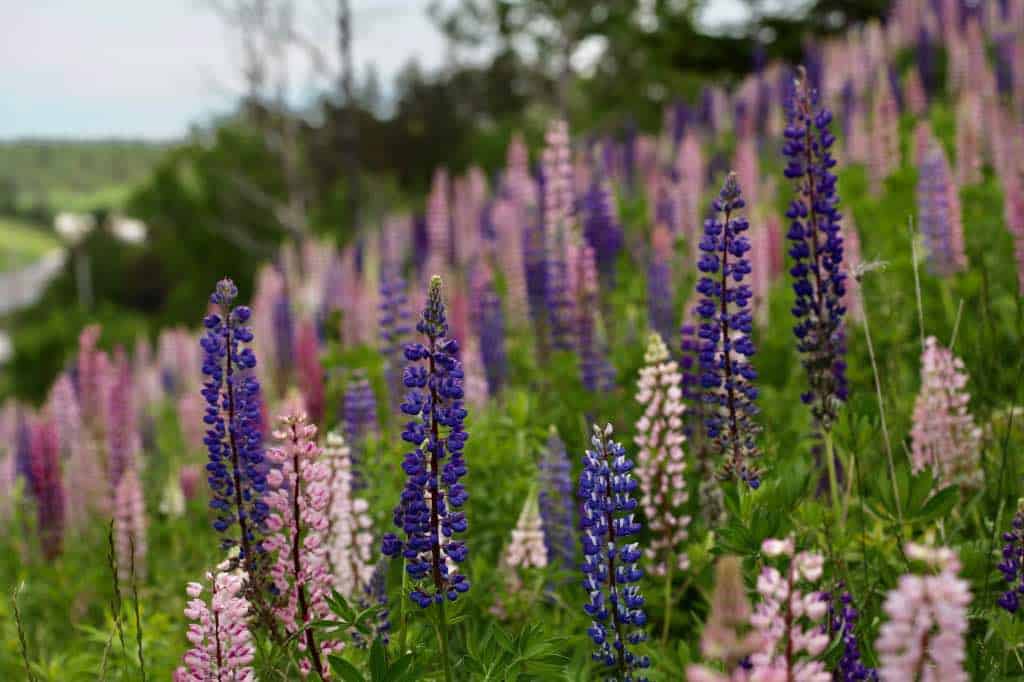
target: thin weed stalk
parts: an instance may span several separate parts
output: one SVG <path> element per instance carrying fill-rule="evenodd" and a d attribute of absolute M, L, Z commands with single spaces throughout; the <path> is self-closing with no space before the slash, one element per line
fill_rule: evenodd
<path fill-rule="evenodd" d="M 24 583 L 19 583 L 14 589 L 11 594 L 11 599 L 18 635 L 21 656 L 29 682 L 36 682 L 36 677 L 30 663 L 26 636 L 20 610 L 18 604 L 18 597 Z"/>

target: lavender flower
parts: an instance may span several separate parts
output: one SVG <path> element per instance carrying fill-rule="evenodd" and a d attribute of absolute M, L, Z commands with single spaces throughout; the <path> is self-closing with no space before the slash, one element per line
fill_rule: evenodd
<path fill-rule="evenodd" d="M 646 640 L 644 600 L 637 585 L 644 572 L 637 566 L 642 552 L 637 542 L 623 543 L 622 539 L 639 533 L 642 527 L 633 515 L 638 505 L 632 494 L 638 484 L 631 474 L 633 463 L 621 445 L 611 439 L 613 427 L 609 424 L 603 430 L 595 425 L 591 441 L 593 448 L 585 453 L 577 494 L 583 502 L 582 535 L 584 586 L 590 597 L 583 610 L 594 620 L 587 632 L 597 647 L 592 655 L 615 679 L 645 681 L 641 671 L 649 667 L 650 661 L 647 656 L 638 656 L 628 649 Z"/>
<path fill-rule="evenodd" d="M 757 427 L 753 420 L 758 411 L 755 403 L 758 393 L 753 383 L 757 376 L 749 360 L 756 352 L 751 340 L 752 318 L 750 310 L 751 288 L 743 282 L 751 269 L 746 254 L 751 246 L 744 233 L 749 227 L 747 220 L 736 213 L 745 206 L 735 174 L 730 172 L 713 206 L 716 215 L 704 222 L 704 236 L 699 245 L 702 255 L 698 263 L 701 274 L 696 289 L 700 297 L 697 312 L 703 319 L 699 329 L 700 345 L 701 385 L 708 408 L 705 417 L 707 434 L 724 458 L 724 475 L 743 481 L 753 488 L 760 486 L 760 476 L 750 461 L 759 455 L 756 443 Z"/>
<path fill-rule="evenodd" d="M 458 358 L 459 347 L 456 340 L 447 338 L 448 326 L 441 294 L 441 278 L 435 275 L 431 280 L 426 305 L 416 330 L 426 338 L 427 344 L 412 343 L 405 347 L 405 355 L 409 363 L 402 378 L 409 391 L 400 408 L 405 414 L 419 418 L 407 423 L 402 438 L 416 449 L 406 453 L 402 466 L 408 477 L 394 516 L 395 525 L 405 533 L 405 541 L 390 533 L 384 537 L 382 551 L 387 557 L 402 554 L 406 561 L 406 571 L 415 583 L 409 597 L 423 608 L 435 603 L 442 604 L 445 597 L 452 602 L 471 587 L 469 581 L 456 567 L 467 558 L 468 550 L 464 542 L 452 538 L 467 529 L 465 513 L 459 510 L 469 497 L 460 480 L 467 472 L 463 451 L 468 436 L 463 427 L 466 411 L 463 406 L 463 370 Z"/>
<path fill-rule="evenodd" d="M 551 425 L 546 446 L 542 452 L 539 465 L 539 508 L 548 556 L 548 564 L 558 564 L 564 568 L 569 568 L 573 566 L 575 554 L 574 513 L 572 498 L 571 468 L 566 452 L 566 448 L 555 427 Z"/>
<path fill-rule="evenodd" d="M 843 266 L 843 240 L 839 230 L 841 215 L 837 209 L 836 177 L 831 170 L 836 163 L 830 151 L 835 139 L 830 130 L 832 114 L 828 108 L 818 106 L 816 93 L 810 89 L 801 70 L 792 103 L 783 152 L 788 159 L 785 176 L 795 181 L 796 194 L 786 214 L 791 221 L 787 237 L 792 245 L 789 252 L 794 262 L 791 272 L 796 299 L 792 311 L 797 321 L 794 331 L 808 376 L 810 390 L 801 396 L 822 428 L 829 432 L 836 417 L 839 404 L 847 399 L 848 390 L 845 371 L 843 328 L 845 281 Z"/>
<path fill-rule="evenodd" d="M 222 311 L 208 315 L 204 320 L 205 333 L 200 342 L 204 355 L 202 370 L 206 378 L 201 392 L 207 404 L 204 420 L 208 427 L 204 441 L 209 452 L 208 481 L 212 491 L 211 507 L 215 512 L 214 529 L 223 535 L 237 522 L 237 538 L 223 536 L 222 545 L 225 549 L 238 546 L 247 571 L 251 576 L 256 552 L 260 551 L 260 539 L 269 510 L 263 498 L 267 485 L 262 438 L 260 386 L 253 373 L 257 360 L 251 348 L 242 345 L 253 342 L 253 333 L 246 324 L 252 314 L 246 306 L 233 307 L 238 291 L 231 279 L 222 279 L 209 300 Z"/>

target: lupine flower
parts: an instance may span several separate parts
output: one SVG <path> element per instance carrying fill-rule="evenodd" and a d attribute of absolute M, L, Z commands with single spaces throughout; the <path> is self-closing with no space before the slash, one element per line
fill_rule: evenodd
<path fill-rule="evenodd" d="M 271 326 L 273 333 L 274 363 L 276 374 L 277 389 L 282 394 L 289 384 L 288 378 L 293 365 L 295 328 L 290 299 L 286 286 L 282 286 L 281 290 L 273 301 L 270 308 Z"/>
<path fill-rule="evenodd" d="M 384 266 L 381 270 L 379 316 L 380 338 L 380 349 L 385 361 L 385 371 L 389 388 L 396 395 L 400 395 L 401 385 L 401 350 L 408 335 L 411 331 L 410 320 L 411 315 L 409 309 L 405 282 L 396 269 Z"/>
<path fill-rule="evenodd" d="M 426 266 L 428 272 L 442 270 L 451 260 L 451 221 L 449 195 L 450 189 L 450 181 L 447 171 L 442 168 L 436 168 L 433 176 L 430 194 L 427 201 L 426 218 L 426 224 L 429 248 Z"/>
<path fill-rule="evenodd" d="M 136 576 L 145 576 L 145 558 L 147 546 L 146 538 L 147 520 L 145 509 L 145 499 L 135 465 L 131 464 L 123 473 L 114 493 L 114 530 L 118 578 L 123 583 L 127 583 L 131 577 L 132 565 Z"/>
<path fill-rule="evenodd" d="M 818 424 L 828 432 L 836 418 L 838 406 L 847 399 L 848 389 L 845 373 L 845 350 L 843 322 L 846 275 L 843 270 L 843 240 L 840 230 L 841 215 L 837 208 L 836 177 L 832 171 L 835 164 L 831 149 L 835 139 L 830 130 L 832 115 L 830 109 L 817 106 L 815 93 L 809 89 L 805 77 L 797 80 L 783 152 L 788 158 L 785 176 L 795 181 L 796 194 L 786 214 L 791 221 L 787 237 L 792 244 L 789 253 L 794 262 L 791 271 L 795 301 L 792 311 L 797 321 L 794 331 L 808 376 L 810 390 L 802 395 L 802 400 L 809 405 Z"/>
<path fill-rule="evenodd" d="M 693 130 L 688 130 L 680 143 L 673 166 L 673 173 L 678 177 L 679 197 L 678 216 L 677 220 L 685 237 L 690 244 L 694 254 L 697 254 L 698 233 L 700 228 L 701 204 L 705 185 L 704 172 L 704 158 L 699 139 Z"/>
<path fill-rule="evenodd" d="M 394 524 L 405 533 L 405 541 L 390 533 L 384 537 L 382 551 L 387 556 L 403 555 L 407 572 L 415 583 L 409 597 L 423 608 L 446 599 L 453 601 L 470 587 L 469 580 L 456 569 L 467 558 L 468 550 L 463 541 L 454 539 L 455 534 L 465 532 L 467 525 L 465 513 L 460 509 L 469 497 L 460 480 L 467 472 L 463 451 L 468 435 L 462 426 L 467 412 L 463 406 L 463 371 L 458 358 L 459 346 L 455 339 L 447 337 L 448 326 L 441 294 L 441 278 L 435 275 L 431 280 L 426 306 L 416 328 L 428 344 L 413 343 L 406 346 L 405 355 L 409 363 L 402 378 L 409 391 L 401 407 L 404 414 L 418 418 L 407 423 L 402 438 L 415 448 L 406 454 L 402 466 L 408 478 L 394 515 Z"/>
<path fill-rule="evenodd" d="M 108 510 L 112 501 L 109 484 L 102 465 L 98 445 L 88 432 L 82 421 L 82 411 L 69 375 L 64 373 L 52 387 L 47 403 L 47 412 L 53 418 L 58 434 L 60 455 L 64 463 L 64 485 L 67 507 L 66 517 L 69 526 L 79 528 L 91 523 L 91 512 Z"/>
<path fill-rule="evenodd" d="M 565 569 L 574 566 L 575 544 L 574 506 L 572 499 L 573 485 L 571 479 L 571 468 L 566 452 L 565 446 L 554 426 L 551 425 L 546 445 L 542 451 L 539 466 L 539 486 L 538 503 L 548 560 L 549 564 L 558 564 Z"/>
<path fill-rule="evenodd" d="M 79 348 L 77 360 L 77 386 L 79 403 L 82 407 L 82 419 L 97 437 L 102 437 L 102 430 L 106 416 L 107 398 L 111 377 L 110 362 L 107 354 L 95 348 L 101 333 L 99 325 L 90 325 L 83 329 L 79 337 Z"/>
<path fill-rule="evenodd" d="M 946 155 L 937 142 L 933 141 L 920 162 L 920 171 L 917 189 L 918 220 L 927 252 L 929 270 L 941 277 L 948 277 L 967 268 L 967 261 L 959 195 Z"/>
<path fill-rule="evenodd" d="M 910 111 L 915 116 L 923 116 L 927 110 L 928 100 L 918 69 L 911 68 L 908 73 L 905 82 L 905 90 L 904 97 Z"/>
<path fill-rule="evenodd" d="M 833 595 L 828 593 L 822 596 L 828 600 L 828 612 L 827 621 L 830 634 L 839 637 L 843 645 L 842 653 L 834 677 L 840 682 L 879 681 L 877 671 L 864 665 L 856 635 L 856 624 L 859 614 L 853 603 L 852 595 L 846 590 Z M 838 588 L 842 590 L 842 583 Z"/>
<path fill-rule="evenodd" d="M 111 491 L 115 490 L 124 471 L 135 463 L 140 446 L 134 391 L 134 385 L 130 366 L 122 350 L 118 349 L 114 364 L 113 378 L 109 386 L 108 402 L 106 410 L 108 470 Z"/>
<path fill-rule="evenodd" d="M 761 600 L 751 617 L 751 623 L 760 635 L 761 642 L 757 651 L 751 655 L 752 674 L 767 670 L 785 672 L 783 679 L 799 682 L 831 682 L 832 678 L 821 661 L 815 660 L 829 645 L 829 635 L 821 627 L 828 607 L 820 592 L 800 589 L 801 582 L 813 587 L 822 577 L 824 560 L 822 556 L 809 552 L 794 553 L 793 539 L 782 540 L 768 539 L 762 544 L 762 554 L 769 559 L 783 557 L 789 560 L 784 573 L 772 566 L 765 566 L 758 578 L 757 587 Z"/>
<path fill-rule="evenodd" d="M 609 391 L 615 384 L 615 369 L 608 360 L 605 340 L 601 335 L 599 314 L 600 309 L 598 276 L 595 263 L 593 249 L 588 245 L 574 250 L 572 255 L 580 261 L 575 267 L 577 279 L 576 285 L 579 303 L 577 307 L 578 315 L 576 330 L 581 380 L 584 387 L 590 391 Z"/>
<path fill-rule="evenodd" d="M 288 634 L 296 636 L 300 651 L 307 652 L 309 659 L 303 658 L 299 668 L 306 675 L 313 669 L 322 677 L 326 668 L 322 658 L 341 648 L 341 641 L 318 641 L 309 624 L 314 621 L 331 619 L 331 612 L 327 600 L 333 585 L 327 561 L 328 546 L 323 540 L 329 526 L 327 510 L 330 502 L 330 467 L 321 457 L 322 451 L 316 444 L 316 426 L 308 422 L 304 414 L 293 414 L 280 418 L 280 429 L 273 433 L 281 445 L 267 449 L 266 459 L 275 465 L 266 478 L 273 489 L 265 495 L 266 504 L 273 509 L 266 522 L 269 532 L 263 544 L 266 551 L 277 555 L 269 571 L 278 599 L 273 612 Z"/>
<path fill-rule="evenodd" d="M 671 265 L 672 251 L 671 235 L 664 223 L 659 223 L 653 228 L 647 275 L 647 298 L 649 323 L 652 328 L 664 337 L 670 336 L 675 328 L 675 311 Z"/>
<path fill-rule="evenodd" d="M 609 423 L 603 430 L 595 425 L 590 448 L 584 456 L 577 494 L 582 503 L 583 585 L 589 596 L 583 610 L 593 621 L 587 632 L 596 646 L 592 659 L 603 664 L 607 673 L 618 679 L 644 681 L 643 670 L 650 666 L 649 657 L 635 654 L 630 648 L 646 640 L 644 601 L 637 584 L 643 575 L 638 563 L 642 555 L 639 544 L 624 539 L 639 533 L 642 526 L 635 518 L 636 501 L 631 495 L 638 485 L 631 473 L 633 464 L 620 444 L 612 440 L 612 427 Z"/>
<path fill-rule="evenodd" d="M 61 479 L 60 448 L 56 424 L 51 419 L 41 418 L 31 425 L 29 467 L 31 474 L 28 478 L 30 492 L 35 500 L 38 525 L 37 529 L 42 547 L 43 555 L 47 560 L 52 560 L 61 554 L 66 520 L 66 504 L 64 487 Z"/>
<path fill-rule="evenodd" d="M 497 258 L 501 268 L 505 284 L 505 301 L 509 314 L 510 326 L 517 329 L 523 327 L 527 323 L 529 314 L 529 300 L 524 248 L 524 241 L 529 213 L 527 207 L 509 198 L 500 198 L 494 202 L 491 214 L 496 233 L 495 245 Z"/>
<path fill-rule="evenodd" d="M 749 227 L 746 219 L 736 213 L 745 206 L 735 174 L 730 173 L 713 205 L 716 215 L 705 222 L 703 238 L 699 244 L 703 255 L 697 265 L 701 273 L 696 287 L 700 298 L 696 311 L 703 318 L 699 332 L 700 340 L 701 385 L 708 408 L 705 421 L 708 438 L 714 442 L 720 454 L 725 457 L 724 472 L 726 476 L 735 477 L 753 488 L 760 486 L 759 474 L 751 461 L 759 455 L 756 440 L 757 428 L 753 420 L 758 411 L 755 402 L 758 393 L 753 383 L 757 376 L 749 360 L 756 351 L 750 338 L 752 319 L 749 306 L 751 290 L 744 280 L 751 270 L 745 255 L 751 246 L 744 234 Z"/>
<path fill-rule="evenodd" d="M 892 87 L 886 74 L 881 69 L 875 76 L 872 120 L 871 124 L 869 170 L 871 192 L 876 195 L 882 191 L 883 181 L 899 167 L 900 160 L 899 145 L 899 113 Z M 803 125 L 810 128 L 810 111 Z M 822 153 L 827 154 L 829 145 L 822 144 Z M 831 111 L 827 115 L 831 120 Z M 835 141 L 829 134 L 830 141 Z"/>
<path fill-rule="evenodd" d="M 187 464 L 180 467 L 178 478 L 179 487 L 185 500 L 189 501 L 195 498 L 198 492 L 198 488 L 200 481 L 200 469 L 197 465 Z"/>
<path fill-rule="evenodd" d="M 505 319 L 501 300 L 496 291 L 491 274 L 488 270 L 482 274 L 483 282 L 476 287 L 476 295 L 472 312 L 473 324 L 479 333 L 480 354 L 487 381 L 488 394 L 495 397 L 500 391 L 504 384 L 507 365 L 505 346 Z"/>
<path fill-rule="evenodd" d="M 743 580 L 741 560 L 734 556 L 724 556 L 716 562 L 714 590 L 711 597 L 709 615 L 701 636 L 701 653 L 705 659 L 722 661 L 728 674 L 722 674 L 704 666 L 694 665 L 687 666 L 687 681 L 692 682 L 747 682 L 748 676 L 744 663 L 749 666 L 748 657 L 760 648 L 762 643 L 761 635 L 750 627 L 752 612 Z"/>
<path fill-rule="evenodd" d="M 536 496 L 531 492 L 523 506 L 515 527 L 512 531 L 510 540 L 504 551 L 503 560 L 505 565 L 511 568 L 544 568 L 548 562 L 548 556 L 545 544 L 545 537 L 542 518 L 539 512 Z"/>
<path fill-rule="evenodd" d="M 544 177 L 544 215 L 546 263 L 546 302 L 553 346 L 557 350 L 568 350 L 573 348 L 572 330 L 575 317 L 574 302 L 571 297 L 567 258 L 569 235 L 569 223 L 574 207 L 570 145 L 568 125 L 564 121 L 556 120 L 550 124 L 545 138 L 546 146 L 541 159 Z"/>
<path fill-rule="evenodd" d="M 598 269 L 604 282 L 609 286 L 614 286 L 616 265 L 624 243 L 623 232 L 615 214 L 612 192 L 608 182 L 595 179 L 582 199 L 583 214 L 583 233 L 588 244 L 593 248 Z"/>
<path fill-rule="evenodd" d="M 645 366 L 641 369 L 636 399 L 645 410 L 637 423 L 635 441 L 639 448 L 637 474 L 642 492 L 641 503 L 653 537 L 644 554 L 652 561 L 650 572 L 655 575 L 665 575 L 675 570 L 686 570 L 690 564 L 682 545 L 688 537 L 689 517 L 683 509 L 688 499 L 684 474 L 686 468 L 682 416 L 684 409 L 680 384 L 681 378 L 677 363 L 670 359 L 667 347 L 658 332 L 651 332 L 645 357 Z"/>
<path fill-rule="evenodd" d="M 1020 606 L 1020 595 L 1024 593 L 1024 545 L 1024 510 L 1019 507 L 1012 521 L 1011 530 L 1004 532 L 1002 537 L 1005 544 L 1002 550 L 1002 560 L 997 567 L 1002 573 L 1009 588 L 999 596 L 997 602 L 999 606 L 1012 614 L 1017 612 Z"/>
<path fill-rule="evenodd" d="M 329 530 L 326 537 L 328 558 L 333 572 L 334 586 L 345 598 L 361 597 L 369 586 L 374 569 L 372 562 L 372 546 L 373 542 L 372 521 L 368 513 L 369 505 L 365 499 L 357 496 L 350 448 L 341 435 L 331 431 L 326 438 L 326 444 L 323 450 L 324 459 L 331 470 L 329 486 L 330 502 L 328 509 Z"/>
<path fill-rule="evenodd" d="M 890 619 L 881 626 L 875 646 L 880 662 L 878 673 L 882 680 L 940 680 L 944 682 L 965 682 L 969 679 L 963 667 L 966 656 L 964 637 L 968 628 L 967 611 L 971 598 L 968 583 L 957 576 L 960 566 L 956 553 L 945 547 L 933 548 L 909 543 L 905 550 L 908 558 L 922 562 L 937 573 L 922 576 L 911 573 L 900 577 L 898 587 L 889 592 L 882 608 Z"/>
<path fill-rule="evenodd" d="M 959 484 L 969 486 L 978 483 L 980 475 L 979 461 L 981 432 L 969 411 L 970 394 L 965 391 L 969 379 L 962 361 L 949 350 L 941 346 L 935 337 L 928 337 L 921 359 L 921 388 L 914 406 L 912 431 L 912 468 L 915 473 L 928 467 L 943 485 Z"/>
<path fill-rule="evenodd" d="M 241 558 L 248 569 L 253 567 L 268 508 L 262 498 L 267 489 L 266 472 L 262 439 L 260 386 L 253 373 L 257 360 L 249 345 L 253 340 L 252 330 L 246 325 L 251 315 L 249 307 L 233 307 L 238 290 L 229 278 L 219 282 L 209 301 L 222 311 L 208 315 L 204 320 L 205 333 L 201 340 L 204 357 L 202 370 L 206 378 L 201 392 L 207 404 L 204 420 L 208 427 L 204 441 L 209 452 L 208 479 L 212 492 L 211 507 L 215 512 L 213 526 L 221 535 L 224 549 L 239 546 Z M 238 528 L 235 538 L 224 534 L 237 522 Z"/>
<path fill-rule="evenodd" d="M 961 94 L 957 104 L 956 115 L 956 184 L 961 187 L 971 184 L 976 184 L 982 180 L 982 158 L 981 154 L 982 122 L 982 104 L 979 94 L 973 90 L 965 90 Z"/>
<path fill-rule="evenodd" d="M 314 423 L 319 423 L 324 419 L 325 399 L 324 371 L 319 358 L 319 344 L 314 320 L 306 320 L 298 326 L 295 345 L 296 356 L 295 361 L 298 373 L 298 382 L 301 391 L 306 412 Z"/>
<path fill-rule="evenodd" d="M 247 622 L 251 605 L 244 596 L 247 575 L 242 571 L 229 572 L 226 562 L 218 568 L 217 574 L 207 573 L 206 580 L 210 583 L 212 592 L 209 606 L 202 597 L 203 585 L 190 581 L 186 591 L 190 599 L 184 612 L 186 617 L 195 622 L 189 624 L 187 637 L 193 647 L 183 656 L 183 665 L 174 672 L 174 682 L 255 682 L 255 675 L 251 666 L 255 652 Z"/>
<path fill-rule="evenodd" d="M 345 428 L 345 436 L 348 443 L 358 447 L 366 438 L 379 432 L 376 399 L 371 385 L 365 375 L 358 373 L 350 381 L 346 388 L 343 399 L 343 413 L 342 418 Z"/>
<path fill-rule="evenodd" d="M 389 642 L 389 634 L 391 630 L 390 613 L 388 606 L 388 597 L 386 588 L 387 572 L 387 563 L 384 559 L 377 562 L 371 576 L 370 582 L 365 591 L 366 596 L 371 604 L 375 603 L 378 608 L 375 634 L 385 647 Z"/>

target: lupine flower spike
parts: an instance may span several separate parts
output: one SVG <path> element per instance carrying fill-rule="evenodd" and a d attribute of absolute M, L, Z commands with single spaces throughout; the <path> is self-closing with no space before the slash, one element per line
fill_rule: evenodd
<path fill-rule="evenodd" d="M 836 186 L 837 179 L 832 170 L 836 163 L 830 151 L 835 139 L 830 130 L 832 115 L 830 110 L 817 104 L 817 96 L 810 88 L 804 76 L 797 80 L 783 152 L 789 159 L 784 174 L 795 182 L 796 195 L 786 213 L 791 222 L 787 237 L 792 245 L 789 251 L 794 263 L 790 271 L 796 298 L 792 311 L 797 321 L 794 331 L 809 381 L 809 391 L 803 394 L 802 400 L 810 405 L 815 419 L 824 430 L 829 431 L 835 419 L 839 404 L 847 399 L 847 382 L 845 376 L 843 329 L 845 277 L 842 266 L 843 250 Z"/>
<path fill-rule="evenodd" d="M 555 427 L 551 425 L 547 442 L 541 456 L 539 467 L 539 508 L 548 556 L 548 563 L 559 563 L 565 570 L 574 566 L 576 540 L 574 520 L 575 515 L 572 497 L 573 485 L 571 478 L 571 468 L 566 452 L 566 448 Z"/>
<path fill-rule="evenodd" d="M 743 579 L 741 560 L 734 556 L 724 556 L 716 563 L 714 590 L 712 594 L 709 615 L 700 640 L 702 654 L 705 659 L 723 661 L 727 673 L 723 674 L 701 665 L 691 665 L 687 667 L 687 682 L 744 682 L 748 681 L 749 656 L 759 649 L 762 643 L 761 635 L 752 629 L 750 622 L 752 612 Z"/>
<path fill-rule="evenodd" d="M 904 551 L 909 559 L 922 562 L 935 572 L 930 575 L 905 574 L 900 578 L 898 587 L 888 593 L 883 608 L 890 620 L 881 626 L 875 645 L 880 661 L 879 674 L 882 680 L 921 680 L 949 682 L 966 682 L 969 678 L 963 667 L 966 655 L 964 638 L 967 630 L 967 610 L 971 600 L 968 583 L 957 576 L 961 566 L 956 553 L 945 546 L 936 548 L 909 543 Z"/>
<path fill-rule="evenodd" d="M 213 494 L 210 504 L 215 513 L 213 528 L 223 535 L 222 545 L 226 549 L 237 545 L 243 563 L 252 578 L 261 535 L 269 509 L 262 498 L 267 489 L 261 422 L 260 386 L 253 373 L 256 363 L 254 352 L 246 344 L 253 342 L 253 333 L 246 324 L 252 315 L 248 307 L 233 305 L 238 292 L 230 278 L 219 282 L 209 301 L 222 310 L 204 318 L 205 333 L 201 340 L 204 357 L 202 370 L 206 378 L 201 392 L 207 403 L 204 421 L 208 428 L 204 441 L 209 452 L 208 481 Z M 233 538 L 227 535 L 230 528 L 237 523 L 238 527 Z"/>
<path fill-rule="evenodd" d="M 646 639 L 644 601 L 637 584 L 643 575 L 638 563 L 642 555 L 639 544 L 625 539 L 640 533 L 641 525 L 633 513 L 638 505 L 632 495 L 638 484 L 631 474 L 633 463 L 620 444 L 612 440 L 612 427 L 609 423 L 603 430 L 595 424 L 591 441 L 592 449 L 586 451 L 578 487 L 578 496 L 582 502 L 583 585 L 589 597 L 583 609 L 593 620 L 588 632 L 596 647 L 592 657 L 604 666 L 606 679 L 645 681 L 643 670 L 650 666 L 649 658 L 629 650 Z"/>
<path fill-rule="evenodd" d="M 921 359 L 921 389 L 915 402 L 911 434 L 912 440 L 912 468 L 915 473 L 928 467 L 943 485 L 973 486 L 979 483 L 981 472 L 979 465 L 981 442 L 981 433 L 969 411 L 970 394 L 965 391 L 969 379 L 962 361 L 949 350 L 940 345 L 935 337 L 928 337 Z"/>
<path fill-rule="evenodd" d="M 768 559 L 785 558 L 789 561 L 784 573 L 771 566 L 763 568 L 757 582 L 757 590 L 762 599 L 755 609 L 750 621 L 761 636 L 760 648 L 750 658 L 753 679 L 778 679 L 796 682 L 831 682 L 832 677 L 818 658 L 830 643 L 827 630 L 822 627 L 828 607 L 820 592 L 800 589 L 801 582 L 811 587 L 822 577 L 824 560 L 822 556 L 811 552 L 794 553 L 793 539 L 782 540 L 768 539 L 762 544 L 762 554 Z"/>
<path fill-rule="evenodd" d="M 542 568 L 546 566 L 548 559 L 544 539 L 543 523 L 538 508 L 536 495 L 531 492 L 523 506 L 516 525 L 511 534 L 511 539 L 504 552 L 504 564 L 511 568 Z"/>
<path fill-rule="evenodd" d="M 1020 599 L 1024 591 L 1024 545 L 1024 504 L 1019 502 L 1017 511 L 1012 520 L 1011 530 L 1004 532 L 1002 537 L 1005 544 L 1002 550 L 1002 560 L 997 567 L 1003 575 L 1009 588 L 1001 594 L 997 601 L 997 605 L 1014 615 L 1020 609 Z"/>
<path fill-rule="evenodd" d="M 853 598 L 849 591 L 842 591 L 842 582 L 837 592 L 827 596 L 828 600 L 828 624 L 830 635 L 839 637 L 843 645 L 842 652 L 834 678 L 844 682 L 879 682 L 877 671 L 864 665 L 855 629 L 859 614 L 853 603 Z"/>
<path fill-rule="evenodd" d="M 323 451 L 325 460 L 330 469 L 330 503 L 328 509 L 329 530 L 327 541 L 327 551 L 334 578 L 334 587 L 346 598 L 360 597 L 369 585 L 374 569 L 371 556 L 373 543 L 372 522 L 368 514 L 369 506 L 366 500 L 355 495 L 353 464 L 350 449 L 342 436 L 335 432 L 329 432 L 326 438 L 326 444 Z"/>
<path fill-rule="evenodd" d="M 758 429 L 753 419 L 758 411 L 755 403 L 758 393 L 753 383 L 757 375 L 749 360 L 756 352 L 751 340 L 752 320 L 750 309 L 751 289 L 744 281 L 750 273 L 750 263 L 746 256 L 751 246 L 745 234 L 749 227 L 747 219 L 737 214 L 745 205 L 735 173 L 730 173 L 713 205 L 715 216 L 705 221 L 704 234 L 699 246 L 702 253 L 698 266 L 701 274 L 696 289 L 700 296 L 697 312 L 703 320 L 699 328 L 700 345 L 701 385 L 708 409 L 705 418 L 707 435 L 724 458 L 723 474 L 728 478 L 735 477 L 753 488 L 760 486 L 760 475 L 751 461 L 759 455 L 756 439 Z"/>
<path fill-rule="evenodd" d="M 242 571 L 229 572 L 226 561 L 215 574 L 207 573 L 206 579 L 211 585 L 212 593 L 209 606 L 202 597 L 203 584 L 192 582 L 187 585 L 187 593 L 190 598 L 184 614 L 194 622 L 189 625 L 187 637 L 193 646 L 183 657 L 183 664 L 174 672 L 174 682 L 254 682 L 256 678 L 252 666 L 255 650 L 247 623 L 250 606 L 244 595 L 246 576 Z"/>
<path fill-rule="evenodd" d="M 415 448 L 406 454 L 402 466 L 408 478 L 394 515 L 394 523 L 405 535 L 404 542 L 391 532 L 384 537 L 382 551 L 387 556 L 404 556 L 408 575 L 415 582 L 409 598 L 424 608 L 447 599 L 453 601 L 470 587 L 469 580 L 455 568 L 467 558 L 468 550 L 464 542 L 453 538 L 467 529 L 465 513 L 459 510 L 469 497 L 460 480 L 467 472 L 463 451 L 468 435 L 462 426 L 467 412 L 463 406 L 463 370 L 458 358 L 459 346 L 455 339 L 449 338 L 440 277 L 434 276 L 430 284 L 427 303 L 416 329 L 428 343 L 412 343 L 405 348 L 405 355 L 409 363 L 402 377 L 409 391 L 400 409 L 414 419 L 406 424 L 402 437 Z"/>
<path fill-rule="evenodd" d="M 651 542 L 645 553 L 652 563 L 650 570 L 653 575 L 670 576 L 674 570 L 686 570 L 690 564 L 682 545 L 687 538 L 690 519 L 684 508 L 688 498 L 684 473 L 686 467 L 682 415 L 685 409 L 682 402 L 681 377 L 677 363 L 669 358 L 668 349 L 658 332 L 652 332 L 649 338 L 644 366 L 641 370 L 636 399 L 645 410 L 637 423 L 635 441 L 639 448 L 637 474 L 642 492 L 641 503 L 652 534 Z"/>
<path fill-rule="evenodd" d="M 267 451 L 267 459 L 275 465 L 268 475 L 268 481 L 274 489 L 266 495 L 266 502 L 275 511 L 267 518 L 267 528 L 271 531 L 264 542 L 265 550 L 277 553 L 269 572 L 279 599 L 273 611 L 289 635 L 295 635 L 300 650 L 308 654 L 300 663 L 300 669 L 305 676 L 313 669 L 323 679 L 326 668 L 324 657 L 342 647 L 338 641 L 318 641 L 309 623 L 328 619 L 332 616 L 326 600 L 334 584 L 328 569 L 326 537 L 329 523 L 327 512 L 330 499 L 330 469 L 321 457 L 322 451 L 316 444 L 316 426 L 309 423 L 304 414 L 292 414 L 281 418 L 280 427 L 273 435 L 281 444 Z"/>

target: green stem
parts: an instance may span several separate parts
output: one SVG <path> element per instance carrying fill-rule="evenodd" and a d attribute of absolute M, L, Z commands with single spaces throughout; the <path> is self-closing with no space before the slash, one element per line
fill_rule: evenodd
<path fill-rule="evenodd" d="M 449 652 L 449 644 L 446 613 L 444 598 L 438 604 L 438 636 L 444 673 L 445 682 L 453 682 L 454 678 L 452 668 Z"/>
<path fill-rule="evenodd" d="M 838 478 L 835 463 L 835 455 L 832 437 L 831 430 L 825 430 L 824 434 L 825 452 L 829 482 L 830 491 L 834 516 L 841 529 L 844 524 L 838 482 Z"/>
<path fill-rule="evenodd" d="M 666 558 L 666 574 L 664 588 L 665 614 L 663 623 L 662 638 L 661 638 L 663 646 L 667 644 L 669 636 L 672 612 L 673 612 L 672 587 L 672 583 L 674 563 L 672 555 Z"/>

